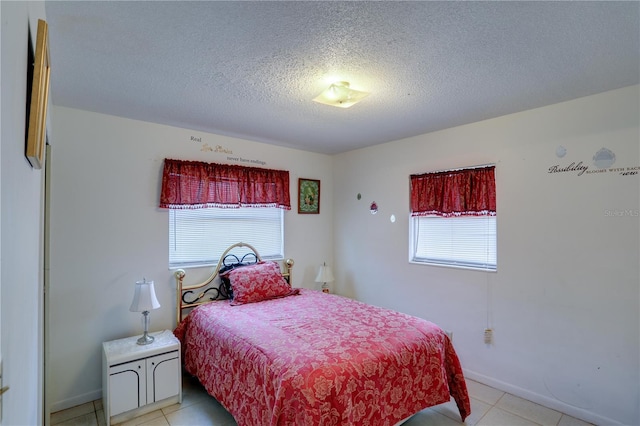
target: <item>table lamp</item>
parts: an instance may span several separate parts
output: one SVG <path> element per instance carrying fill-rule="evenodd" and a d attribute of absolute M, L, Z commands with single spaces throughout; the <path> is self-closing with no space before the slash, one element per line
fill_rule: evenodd
<path fill-rule="evenodd" d="M 322 288 L 323 293 L 329 293 L 329 289 L 326 282 L 334 282 L 334 277 L 331 268 L 324 263 L 319 269 L 318 273 L 316 277 L 315 282 L 323 282 Z"/>
<path fill-rule="evenodd" d="M 154 341 L 154 337 L 148 334 L 149 318 L 149 311 L 161 307 L 156 297 L 153 281 L 146 281 L 146 277 L 143 281 L 137 281 L 135 287 L 134 299 L 130 307 L 130 312 L 142 312 L 144 327 L 144 333 L 142 337 L 137 340 L 137 344 L 142 345 L 150 344 Z"/>

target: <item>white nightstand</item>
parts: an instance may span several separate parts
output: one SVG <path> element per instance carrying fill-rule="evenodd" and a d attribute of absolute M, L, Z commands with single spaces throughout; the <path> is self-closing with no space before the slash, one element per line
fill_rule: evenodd
<path fill-rule="evenodd" d="M 155 339 L 153 343 L 146 345 L 137 345 L 138 336 L 103 343 L 103 407 L 107 425 L 122 422 L 162 407 L 181 402 L 182 398 L 181 387 L 181 358 L 180 343 L 170 330 L 151 334 Z"/>

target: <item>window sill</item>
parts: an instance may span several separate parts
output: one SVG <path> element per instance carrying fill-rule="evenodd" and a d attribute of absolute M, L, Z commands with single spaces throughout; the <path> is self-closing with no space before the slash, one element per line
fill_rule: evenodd
<path fill-rule="evenodd" d="M 428 266 L 444 267 L 445 268 L 460 269 L 477 271 L 486 272 L 497 273 L 497 267 L 490 267 L 474 266 L 458 264 L 448 263 L 443 263 L 424 261 L 420 261 L 412 259 L 413 260 L 409 260 L 409 263 L 414 264 Z"/>

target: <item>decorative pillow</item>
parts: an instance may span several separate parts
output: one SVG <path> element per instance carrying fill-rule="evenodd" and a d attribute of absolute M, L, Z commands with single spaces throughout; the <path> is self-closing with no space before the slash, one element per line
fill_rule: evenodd
<path fill-rule="evenodd" d="M 219 270 L 218 275 L 221 281 L 221 290 L 223 298 L 229 299 L 233 299 L 233 292 L 229 278 L 229 273 L 234 269 L 251 265 L 248 263 L 243 263 L 239 262 L 225 265 Z"/>
<path fill-rule="evenodd" d="M 233 297 L 231 305 L 238 305 L 287 296 L 299 293 L 299 289 L 292 289 L 283 277 L 278 264 L 274 262 L 261 262 L 256 264 L 234 269 L 230 271 L 226 274 L 229 279 L 233 293 Z"/>

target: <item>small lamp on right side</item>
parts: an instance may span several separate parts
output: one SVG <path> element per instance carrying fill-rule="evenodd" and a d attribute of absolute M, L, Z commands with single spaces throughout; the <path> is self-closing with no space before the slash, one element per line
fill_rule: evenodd
<path fill-rule="evenodd" d="M 315 282 L 322 282 L 322 292 L 329 293 L 329 288 L 327 283 L 335 281 L 333 276 L 331 268 L 324 263 L 319 269 L 318 273 L 316 277 Z"/>

